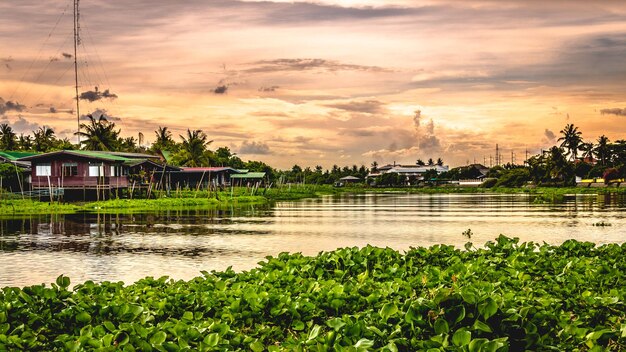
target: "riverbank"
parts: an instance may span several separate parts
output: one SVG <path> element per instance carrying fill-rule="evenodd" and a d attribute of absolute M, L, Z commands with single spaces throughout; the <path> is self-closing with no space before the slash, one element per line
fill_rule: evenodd
<path fill-rule="evenodd" d="M 267 259 L 250 271 L 203 272 L 201 276 L 189 281 L 146 278 L 131 284 L 87 281 L 71 288 L 70 279 L 61 275 L 52 286 L 37 285 L 23 288 L 3 288 L 0 292 L 0 350 L 104 349 L 179 350 L 325 351 L 329 350 L 380 351 L 419 350 L 451 348 L 470 351 L 529 350 L 623 350 L 626 346 L 626 327 L 623 316 L 626 293 L 621 287 L 626 277 L 625 246 L 613 244 L 596 247 L 591 243 L 569 240 L 559 246 L 525 243 L 502 236 L 479 249 L 461 250 L 445 245 L 412 249 L 404 254 L 389 248 L 364 247 L 340 249 L 311 257 L 285 253 Z"/>
<path fill-rule="evenodd" d="M 156 199 L 116 199 L 94 202 L 80 203 L 70 203 L 50 202 L 26 199 L 16 199 L 0 200 L 0 216 L 8 216 L 26 214 L 43 214 L 48 213 L 65 214 L 83 211 L 148 210 L 155 210 L 193 208 L 207 209 L 218 208 L 230 208 L 258 204 L 266 204 L 278 201 L 293 201 L 326 195 L 349 194 L 378 193 L 442 194 L 465 194 L 488 193 L 515 194 L 529 194 L 534 202 L 557 202 L 566 195 L 583 194 L 626 194 L 626 188 L 578 188 L 574 187 L 558 188 L 554 187 L 520 188 L 469 188 L 447 187 L 399 188 L 377 188 L 360 186 L 346 187 L 335 187 L 327 185 L 294 185 L 278 188 L 253 190 L 246 188 L 238 188 L 218 192 L 198 191 L 184 191 L 173 193 L 168 196 L 164 194 Z"/>

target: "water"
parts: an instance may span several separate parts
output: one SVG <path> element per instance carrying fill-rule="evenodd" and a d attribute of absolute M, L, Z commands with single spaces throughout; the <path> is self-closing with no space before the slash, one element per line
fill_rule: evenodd
<path fill-rule="evenodd" d="M 188 279 L 200 275 L 201 270 L 223 270 L 230 266 L 237 270 L 251 269 L 266 256 L 286 252 L 302 252 L 309 255 L 339 247 L 373 245 L 400 249 L 444 243 L 461 247 L 469 240 L 462 233 L 470 228 L 473 234 L 469 241 L 481 245 L 502 233 L 529 241 L 557 244 L 571 238 L 601 243 L 626 242 L 626 200 L 623 196 L 597 195 L 568 196 L 559 204 L 534 204 L 527 195 L 468 194 L 409 195 L 405 194 L 367 194 L 363 195 L 347 195 L 278 203 L 274 206 L 251 207 L 229 211 L 173 211 L 162 213 L 112 215 L 108 214 L 44 215 L 0 220 L 0 286 L 20 286 L 53 282 L 58 275 L 66 274 L 75 284 L 87 280 L 132 282 L 147 276 L 159 277 L 165 275 L 178 279 Z M 612 226 L 592 226 L 601 221 Z"/>

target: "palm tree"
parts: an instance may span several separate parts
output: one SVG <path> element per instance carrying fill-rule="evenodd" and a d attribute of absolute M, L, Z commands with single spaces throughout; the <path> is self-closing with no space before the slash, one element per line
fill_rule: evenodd
<path fill-rule="evenodd" d="M 589 142 L 585 142 L 580 145 L 579 150 L 581 150 L 583 152 L 582 157 L 586 159 L 589 158 L 593 157 L 595 147 L 593 143 Z"/>
<path fill-rule="evenodd" d="M 52 149 L 55 141 L 55 134 L 54 130 L 47 126 L 43 126 L 33 132 L 34 138 L 33 144 L 35 151 L 42 152 L 46 152 Z"/>
<path fill-rule="evenodd" d="M 371 164 L 371 172 L 373 173 L 377 173 L 378 169 L 378 165 L 377 161 L 373 161 Z"/>
<path fill-rule="evenodd" d="M 156 139 L 151 148 L 151 149 L 156 150 L 170 150 L 174 149 L 175 143 L 172 137 L 172 133 L 168 129 L 168 127 L 163 127 L 159 126 L 155 133 Z"/>
<path fill-rule="evenodd" d="M 441 166 L 443 166 L 444 162 L 443 162 L 442 158 L 438 158 L 436 162 L 436 165 Z"/>
<path fill-rule="evenodd" d="M 180 154 L 180 165 L 194 167 L 202 166 L 207 164 L 205 152 L 207 151 L 207 146 L 214 141 L 207 141 L 208 137 L 202 130 L 196 130 L 192 131 L 188 129 L 186 138 L 180 134 L 182 140 Z"/>
<path fill-rule="evenodd" d="M 609 143 L 609 139 L 604 134 L 598 138 L 596 146 L 593 151 L 600 162 L 600 164 L 604 166 L 607 165 L 607 161 L 609 161 L 611 153 Z"/>
<path fill-rule="evenodd" d="M 115 123 L 108 120 L 104 114 L 99 116 L 97 119 L 91 114 L 86 116 L 89 118 L 89 124 L 80 123 L 80 131 L 74 134 L 83 138 L 80 143 L 86 150 L 103 151 L 112 151 L 116 150 L 119 144 L 119 138 L 120 130 L 115 130 Z"/>
<path fill-rule="evenodd" d="M 20 150 L 32 150 L 33 148 L 33 138 L 29 135 L 24 135 L 22 132 L 18 138 L 18 145 Z"/>
<path fill-rule="evenodd" d="M 419 166 L 425 166 L 425 164 L 423 160 L 419 159 L 417 159 L 416 164 Z"/>
<path fill-rule="evenodd" d="M 15 133 L 11 127 L 6 123 L 2 123 L 4 124 L 0 124 L 0 149 L 9 150 L 13 150 L 17 148 L 17 138 Z"/>
<path fill-rule="evenodd" d="M 427 162 L 427 165 L 430 166 L 434 165 L 434 162 L 432 158 L 429 158 Z"/>
<path fill-rule="evenodd" d="M 559 147 L 567 149 L 571 160 L 575 160 L 577 156 L 581 143 L 583 142 L 581 137 L 582 133 L 573 124 L 567 124 L 564 129 L 559 132 L 563 135 L 557 140 L 562 142 Z"/>

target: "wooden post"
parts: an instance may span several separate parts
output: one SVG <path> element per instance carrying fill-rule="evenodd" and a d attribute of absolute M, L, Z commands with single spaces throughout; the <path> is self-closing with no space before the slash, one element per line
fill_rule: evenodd
<path fill-rule="evenodd" d="M 48 185 L 50 201 L 52 204 L 53 200 L 53 196 L 51 183 L 50 178 L 50 176 L 47 176 Z"/>

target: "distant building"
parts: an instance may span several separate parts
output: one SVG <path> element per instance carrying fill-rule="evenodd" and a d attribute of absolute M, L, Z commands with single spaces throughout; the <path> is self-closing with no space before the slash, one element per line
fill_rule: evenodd
<path fill-rule="evenodd" d="M 436 170 L 437 174 L 449 171 L 449 166 L 435 165 L 403 165 L 390 164 L 380 167 L 378 167 L 376 173 L 370 173 L 366 178 L 373 178 L 384 174 L 391 173 L 396 173 L 400 175 L 409 176 L 413 176 L 422 177 L 424 173 L 425 173 L 431 170 Z"/>

